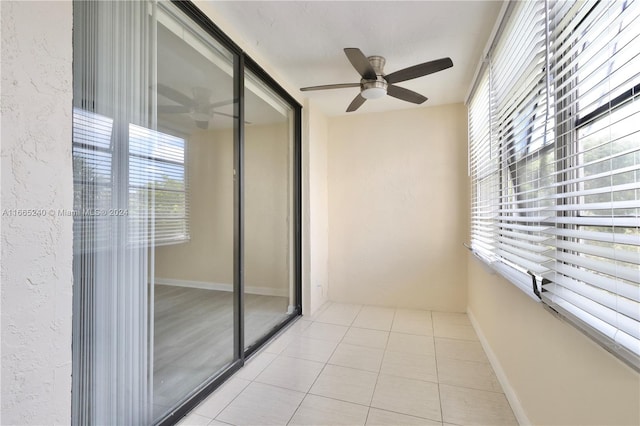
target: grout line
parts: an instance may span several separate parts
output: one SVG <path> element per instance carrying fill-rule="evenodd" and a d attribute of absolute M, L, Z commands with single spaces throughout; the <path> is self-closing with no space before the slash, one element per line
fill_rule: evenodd
<path fill-rule="evenodd" d="M 365 305 L 358 305 L 361 307 L 358 310 L 358 311 L 352 320 L 348 327 L 350 328 L 353 327 L 353 324 L 362 310 L 364 306 Z M 348 330 L 347 331 L 348 333 Z M 346 336 L 346 333 L 345 334 Z"/>
<path fill-rule="evenodd" d="M 246 390 L 253 382 L 252 380 L 249 380 L 250 383 L 245 386 L 242 390 L 225 405 L 224 406 L 211 420 L 217 420 L 217 418 L 222 412 Z M 225 384 L 229 383 L 229 381 L 234 377 L 230 377 L 225 383 Z M 206 400 L 205 400 L 198 405 L 203 405 Z M 219 389 L 223 388 L 221 386 Z M 246 379 L 241 379 L 244 380 L 248 380 Z M 195 413 L 195 408 L 194 411 Z"/>
<path fill-rule="evenodd" d="M 316 377 L 313 381 L 308 390 L 306 391 L 304 396 L 296 408 L 290 419 L 287 421 L 287 425 L 289 424 L 299 409 L 302 403 L 307 397 L 309 395 L 315 395 L 315 394 L 310 393 L 313 387 L 316 383 L 319 378 L 323 373 L 329 361 L 335 352 L 337 348 L 342 341 L 348 332 L 348 328 L 347 330 L 340 340 L 336 345 L 324 364 L 322 368 Z M 324 397 L 321 395 L 317 395 L 315 396 L 319 396 Z M 308 328 L 312 325 L 308 325 L 310 326 L 306 328 Z M 316 340 L 321 340 L 320 338 Z M 342 402 L 347 402 L 346 400 Z"/>
<path fill-rule="evenodd" d="M 367 417 L 365 421 L 365 425 L 368 420 L 369 414 L 371 410 L 374 396 L 377 389 L 379 378 L 382 373 L 382 367 L 384 363 L 391 334 L 391 330 L 393 327 L 393 323 L 397 310 L 394 308 L 393 316 L 390 328 L 385 344 L 383 351 L 383 357 L 380 366 L 380 368 L 376 376 L 376 381 L 374 385 L 371 399 L 369 403 L 369 409 L 367 413 Z"/>
<path fill-rule="evenodd" d="M 443 410 L 442 397 L 440 385 L 440 376 L 439 371 L 438 358 L 436 350 L 435 335 L 435 327 L 433 317 L 433 313 L 431 313 L 431 326 L 433 334 L 433 350 L 435 362 L 436 372 L 436 379 L 437 383 L 438 393 L 440 412 L 440 421 L 444 424 L 444 414 Z"/>
<path fill-rule="evenodd" d="M 364 425 L 366 426 L 369 418 L 369 415 L 371 411 L 371 406 L 370 404 L 367 408 L 367 413 L 365 417 Z M 375 386 L 374 388 L 374 393 L 375 391 Z"/>
<path fill-rule="evenodd" d="M 392 413 L 404 416 L 411 417 L 422 420 L 427 420 L 433 422 L 443 423 L 443 422 L 439 420 L 435 420 L 432 418 L 410 414 L 403 412 L 397 411 L 390 409 L 387 408 L 369 407 L 378 410 Z M 455 423 L 447 423 L 449 424 L 456 425 Z M 393 425 L 396 426 L 402 426 L 400 425 Z"/>

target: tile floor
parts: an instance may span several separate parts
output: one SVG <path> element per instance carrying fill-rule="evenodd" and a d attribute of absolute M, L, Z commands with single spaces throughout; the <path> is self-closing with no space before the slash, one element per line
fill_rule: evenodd
<path fill-rule="evenodd" d="M 313 318 L 302 317 L 253 358 L 232 378 L 181 421 L 181 425 L 419 425 L 518 425 L 515 417 L 468 319 L 465 314 L 328 303 Z"/>

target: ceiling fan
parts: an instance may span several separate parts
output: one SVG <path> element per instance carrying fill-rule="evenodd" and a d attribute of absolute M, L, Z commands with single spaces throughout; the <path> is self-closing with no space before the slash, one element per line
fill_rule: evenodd
<path fill-rule="evenodd" d="M 320 90 L 355 87 L 360 87 L 360 92 L 347 108 L 346 112 L 356 111 L 367 99 L 376 99 L 388 95 L 404 101 L 420 104 L 428 100 L 422 94 L 394 85 L 396 83 L 420 77 L 447 69 L 453 66 L 452 59 L 444 58 L 416 65 L 388 74 L 384 74 L 383 70 L 386 60 L 381 56 L 365 56 L 359 48 L 345 48 L 344 52 L 355 69 L 362 77 L 359 83 L 347 83 L 305 87 L 299 90 L 304 91 Z"/>
<path fill-rule="evenodd" d="M 227 105 L 233 104 L 234 100 L 212 103 L 210 102 L 211 94 L 211 89 L 199 87 L 192 87 L 193 99 L 177 90 L 162 84 L 157 84 L 157 92 L 163 96 L 175 102 L 180 105 L 158 105 L 157 109 L 158 113 L 169 114 L 189 114 L 194 121 L 197 127 L 201 129 L 208 129 L 210 120 L 214 114 L 235 118 L 238 116 L 217 111 L 215 111 L 215 108 Z M 248 121 L 244 123 L 250 124 Z"/>

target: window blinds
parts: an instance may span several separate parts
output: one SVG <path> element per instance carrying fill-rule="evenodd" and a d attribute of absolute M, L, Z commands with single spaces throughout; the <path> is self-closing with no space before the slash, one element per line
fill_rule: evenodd
<path fill-rule="evenodd" d="M 493 261 L 495 249 L 495 230 L 496 204 L 493 197 L 497 195 L 498 157 L 492 154 L 491 145 L 491 126 L 489 72 L 484 72 L 481 76 L 474 96 L 469 103 L 468 116 L 469 160 L 469 168 L 473 183 L 471 193 L 471 239 L 472 249 L 486 260 Z"/>
<path fill-rule="evenodd" d="M 129 208 L 128 215 L 130 220 L 141 222 L 151 217 L 154 224 L 153 241 L 137 241 L 142 244 L 165 245 L 187 241 L 189 237 L 189 209 L 188 182 L 186 166 L 186 143 L 184 139 L 130 123 L 129 128 Z M 132 234 L 132 242 L 136 236 Z"/>
<path fill-rule="evenodd" d="M 548 208 L 554 225 L 547 233 L 553 246 L 549 271 L 542 275 L 550 282 L 544 285 L 543 299 L 555 309 L 576 319 L 607 346 L 637 365 L 640 352 L 640 127 L 640 107 L 638 87 L 640 80 L 640 6 L 638 0 L 609 2 L 581 1 L 552 3 L 549 10 L 553 44 L 549 52 L 553 59 L 552 76 L 556 80 L 558 135 L 556 143 L 556 184 L 555 203 Z"/>
<path fill-rule="evenodd" d="M 544 71 L 546 62 L 545 11 L 545 2 L 516 2 L 509 16 L 508 23 L 491 56 L 492 120 L 492 130 L 494 150 L 500 157 L 499 163 L 498 210 L 496 227 L 497 235 L 496 255 L 507 264 L 539 274 L 545 271 L 546 249 L 542 233 L 545 227 L 545 210 L 548 204 L 546 197 L 549 183 L 549 170 L 553 155 L 552 150 L 546 149 L 547 99 L 547 85 Z"/>
<path fill-rule="evenodd" d="M 538 294 L 543 302 L 573 322 L 636 368 L 640 368 L 640 100 L 640 8 L 638 0 L 613 2 L 583 1 L 511 2 L 482 72 L 478 75 L 469 103 L 469 164 L 472 181 L 471 244 L 473 250 L 520 287 Z"/>
<path fill-rule="evenodd" d="M 152 168 L 150 164 L 135 166 L 130 149 L 134 147 L 130 125 L 153 128 L 155 121 L 151 102 L 156 70 L 154 58 L 156 27 L 153 13 L 156 7 L 154 2 L 124 2 L 74 1 L 73 66 L 74 88 L 73 143 L 74 188 L 73 325 L 72 425 L 111 425 L 150 424 L 152 420 L 152 377 L 153 365 L 151 321 L 153 317 L 153 306 L 149 283 L 153 281 L 153 251 L 139 242 L 153 239 L 152 204 L 148 196 L 130 197 L 129 186 L 136 170 L 139 180 L 152 180 Z M 136 214 L 129 211 L 133 204 Z"/>
<path fill-rule="evenodd" d="M 547 195 L 552 191 L 552 172 L 554 152 L 551 148 L 549 135 L 554 132 L 548 118 L 549 94 L 545 71 L 546 67 L 546 25 L 545 2 L 512 2 L 505 15 L 505 24 L 487 59 L 487 65 L 479 77 L 469 104 L 470 171 L 472 178 L 472 210 L 471 237 L 472 249 L 526 291 L 533 294 L 529 271 L 538 275 L 546 271 L 547 251 L 547 237 L 543 233 L 547 226 L 547 209 L 551 201 Z"/>

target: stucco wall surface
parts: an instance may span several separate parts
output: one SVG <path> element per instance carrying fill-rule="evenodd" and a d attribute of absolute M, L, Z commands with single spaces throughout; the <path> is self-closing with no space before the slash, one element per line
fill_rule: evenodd
<path fill-rule="evenodd" d="M 71 389 L 72 245 L 72 218 L 58 211 L 72 209 L 72 169 L 71 148 L 72 124 L 72 2 L 49 1 L 45 2 L 1 1 L 1 182 L 0 207 L 2 211 L 1 226 L 1 395 L 0 424 L 70 424 Z M 17 216 L 27 209 L 34 209 L 45 216 Z"/>

